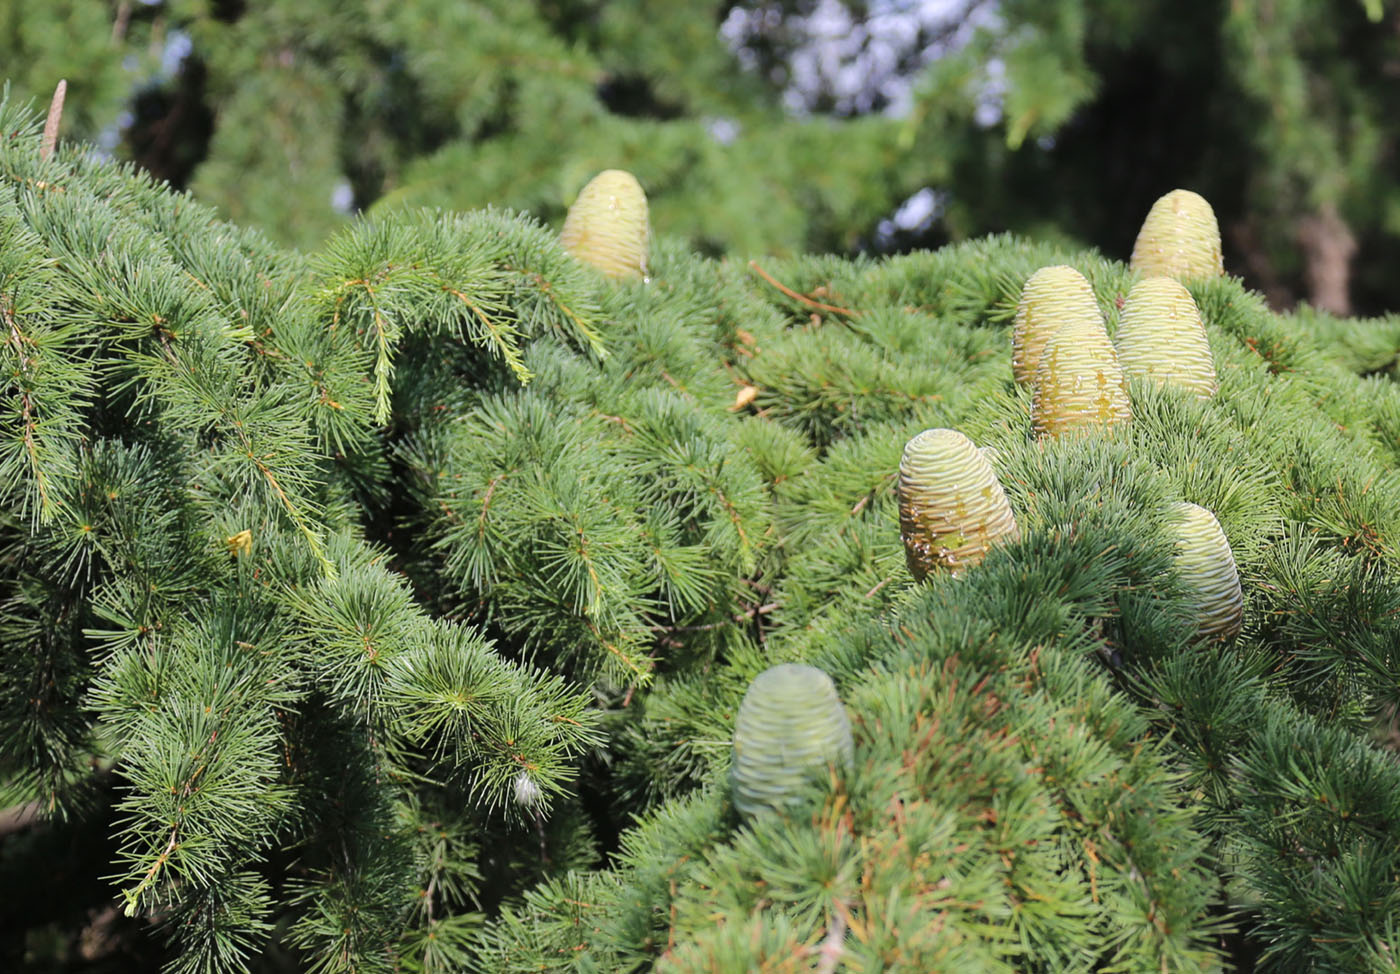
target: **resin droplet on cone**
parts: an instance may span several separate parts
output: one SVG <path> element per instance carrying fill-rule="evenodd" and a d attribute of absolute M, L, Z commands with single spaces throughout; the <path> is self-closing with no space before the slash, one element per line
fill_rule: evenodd
<path fill-rule="evenodd" d="M 1193 597 L 1199 636 L 1227 640 L 1240 632 L 1243 614 L 1243 597 L 1232 550 L 1213 512 L 1194 504 L 1181 502 L 1168 507 L 1168 518 L 1177 541 L 1174 563 L 1179 577 Z"/>
<path fill-rule="evenodd" d="M 769 810 L 782 810 L 799 801 L 804 784 L 827 766 L 849 767 L 854 749 L 848 717 L 828 674 L 810 665 L 790 663 L 773 666 L 753 679 L 740 705 L 735 724 L 731 776 L 734 806 L 748 818 Z"/>
<path fill-rule="evenodd" d="M 1130 262 L 1131 269 L 1146 276 L 1158 275 L 1170 277 L 1183 281 L 1195 278 L 1221 276 L 1224 272 L 1219 228 L 1211 205 L 1201 196 L 1188 190 L 1176 189 L 1158 199 L 1151 208 L 1138 234 Z"/>
<path fill-rule="evenodd" d="M 1032 424 L 1036 434 L 1058 436 L 1068 431 L 1110 427 L 1130 421 L 1132 414 L 1125 381 L 1113 347 L 1102 324 L 1095 322 L 1074 322 L 1061 328 L 1048 341 L 1038 367 L 1032 411 Z"/>
<path fill-rule="evenodd" d="M 613 278 L 645 276 L 648 256 L 649 233 L 647 200 L 642 187 L 630 173 L 622 170 L 606 170 L 594 177 L 583 189 L 569 210 L 561 234 L 561 244 L 575 257 Z"/>
<path fill-rule="evenodd" d="M 1138 376 L 1187 388 L 1201 398 L 1209 398 L 1217 391 L 1218 385 L 1208 340 L 1197 306 L 1187 289 L 1174 279 L 1157 276 L 1142 280 L 1132 288 L 1124 304 L 1115 343 L 1120 366 L 1126 378 Z"/>
<path fill-rule="evenodd" d="M 1074 268 L 1064 265 L 1042 267 L 1029 277 L 1023 287 L 1017 309 L 1013 331 L 1012 366 L 1015 380 L 1019 385 L 1034 382 L 1041 355 L 1048 340 L 1060 327 L 1075 321 L 1097 322 L 1102 327 L 1102 314 L 1088 280 Z"/>
<path fill-rule="evenodd" d="M 909 571 L 918 582 L 939 567 L 957 570 L 980 562 L 993 545 L 1005 539 L 1014 540 L 1020 537 L 1013 513 L 989 459 L 964 435 L 951 429 L 930 429 L 922 432 L 907 442 L 900 465 L 898 487 L 901 532 Z"/>

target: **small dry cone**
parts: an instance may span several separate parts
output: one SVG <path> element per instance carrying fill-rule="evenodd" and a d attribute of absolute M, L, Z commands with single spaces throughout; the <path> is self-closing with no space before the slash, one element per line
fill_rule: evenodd
<path fill-rule="evenodd" d="M 1048 341 L 1038 367 L 1032 410 L 1032 425 L 1038 435 L 1060 436 L 1067 431 L 1111 427 L 1131 420 L 1131 409 L 1125 381 L 1112 344 L 1101 322 L 1073 322 L 1062 327 Z"/>
<path fill-rule="evenodd" d="M 743 816 L 752 817 L 764 812 L 785 810 L 800 800 L 803 786 L 815 774 L 830 765 L 849 767 L 853 756 L 853 743 L 848 717 L 829 676 L 820 669 L 804 664 L 789 663 L 770 667 L 752 681 L 740 705 L 734 729 L 731 777 L 734 805 Z"/>
<path fill-rule="evenodd" d="M 609 277 L 616 278 L 646 276 L 649 240 L 648 209 L 645 193 L 635 177 L 623 170 L 606 170 L 594 177 L 582 190 L 568 212 L 561 234 L 561 243 L 574 257 L 593 266 Z"/>
<path fill-rule="evenodd" d="M 1124 304 L 1115 341 L 1119 364 L 1126 378 L 1141 377 L 1186 388 L 1202 399 L 1210 398 L 1219 389 L 1207 336 L 1194 300 L 1183 285 L 1171 278 L 1157 276 L 1142 280 L 1132 288 Z"/>
<path fill-rule="evenodd" d="M 1243 614 L 1243 596 L 1232 551 L 1224 533 L 1212 512 L 1193 503 L 1181 502 L 1169 506 L 1168 519 L 1177 541 L 1174 560 L 1177 573 L 1193 596 L 1199 635 L 1206 638 L 1229 639 L 1240 632 Z"/>
<path fill-rule="evenodd" d="M 957 571 L 980 562 L 993 545 L 1005 539 L 1016 540 L 1020 536 L 1014 516 L 989 459 L 964 435 L 951 429 L 930 429 L 922 432 L 907 442 L 900 465 L 898 486 L 901 532 L 906 552 L 906 564 L 916 581 L 922 581 L 929 573 L 943 566 Z"/>
<path fill-rule="evenodd" d="M 1023 385 L 1035 381 L 1039 361 L 1047 340 L 1063 325 L 1077 321 L 1094 321 L 1102 327 L 1102 314 L 1089 282 L 1074 268 L 1064 265 L 1042 267 L 1029 277 L 1023 287 L 1017 309 L 1013 333 L 1012 365 L 1015 382 Z"/>
<path fill-rule="evenodd" d="M 1176 189 L 1158 199 L 1151 208 L 1138 234 L 1130 262 L 1131 269 L 1146 276 L 1161 275 L 1184 281 L 1196 278 L 1222 276 L 1223 266 L 1220 232 L 1212 207 L 1202 196 L 1188 190 Z"/>

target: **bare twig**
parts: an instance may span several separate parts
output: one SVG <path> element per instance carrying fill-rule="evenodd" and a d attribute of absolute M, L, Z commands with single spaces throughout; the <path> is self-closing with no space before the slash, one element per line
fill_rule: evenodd
<path fill-rule="evenodd" d="M 145 889 L 153 884 L 162 866 L 166 864 L 172 854 L 178 847 L 179 828 L 177 824 L 172 830 L 169 841 L 165 849 L 154 861 L 137 886 L 129 892 L 123 893 L 126 900 L 125 915 L 129 917 L 135 915 L 140 896 Z"/>
<path fill-rule="evenodd" d="M 42 138 L 40 152 L 41 158 L 46 160 L 51 157 L 56 144 L 66 95 L 67 82 L 65 78 L 58 82 L 51 101 Z"/>
<path fill-rule="evenodd" d="M 859 312 L 844 308 L 818 302 L 785 286 L 774 278 L 759 266 L 756 261 L 750 260 L 749 267 L 757 274 L 770 284 L 787 296 L 819 310 L 853 317 L 858 316 Z"/>
<path fill-rule="evenodd" d="M 892 575 L 888 576 L 873 587 L 864 594 L 864 598 L 871 598 L 890 582 L 895 577 Z"/>

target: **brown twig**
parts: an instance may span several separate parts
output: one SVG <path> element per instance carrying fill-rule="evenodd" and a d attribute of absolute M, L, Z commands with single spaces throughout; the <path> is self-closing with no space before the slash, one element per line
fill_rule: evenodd
<path fill-rule="evenodd" d="M 47 160 L 53 153 L 56 143 L 66 95 L 67 82 L 64 78 L 58 82 L 52 98 L 47 117 L 41 142 L 40 153 L 41 159 Z"/>
<path fill-rule="evenodd" d="M 893 575 L 888 576 L 865 593 L 864 598 L 871 598 L 890 582 L 895 577 Z"/>
<path fill-rule="evenodd" d="M 141 893 L 154 882 L 162 866 L 166 864 L 172 854 L 178 847 L 178 840 L 179 828 L 177 824 L 172 830 L 169 841 L 165 849 L 154 861 L 137 886 L 132 890 L 124 894 L 126 901 L 125 916 L 134 916 Z"/>
<path fill-rule="evenodd" d="M 489 505 L 493 495 L 499 483 L 505 478 L 506 474 L 500 474 L 491 480 L 482 502 L 482 508 L 478 523 L 477 537 L 479 543 L 484 536 Z"/>
<path fill-rule="evenodd" d="M 826 304 L 816 301 L 783 285 L 764 270 L 753 260 L 749 260 L 749 267 L 766 281 L 787 296 L 819 310 L 854 317 L 858 316 L 859 312 L 853 310 Z"/>

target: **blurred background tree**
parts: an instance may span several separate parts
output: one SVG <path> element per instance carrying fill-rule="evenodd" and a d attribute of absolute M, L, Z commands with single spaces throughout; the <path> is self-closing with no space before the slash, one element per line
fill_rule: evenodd
<path fill-rule="evenodd" d="M 1 72 L 24 94 L 44 99 L 59 76 L 71 81 L 66 137 L 90 139 L 293 245 L 312 247 L 356 210 L 405 204 L 519 207 L 556 221 L 586 178 L 605 166 L 633 169 L 651 194 L 657 231 L 683 236 L 705 253 L 894 252 L 1004 230 L 1095 245 L 1111 256 L 1127 256 L 1139 221 L 1154 198 L 1179 185 L 1212 199 L 1226 233 L 1226 265 L 1282 307 L 1301 299 L 1342 313 L 1400 307 L 1400 285 L 1388 270 L 1400 256 L 1400 183 L 1394 163 L 1399 126 L 1400 8 L 1377 0 L 1220 0 L 1188 4 L 1151 0 L 788 0 L 674 4 L 653 0 L 66 0 L 0 2 Z"/>

